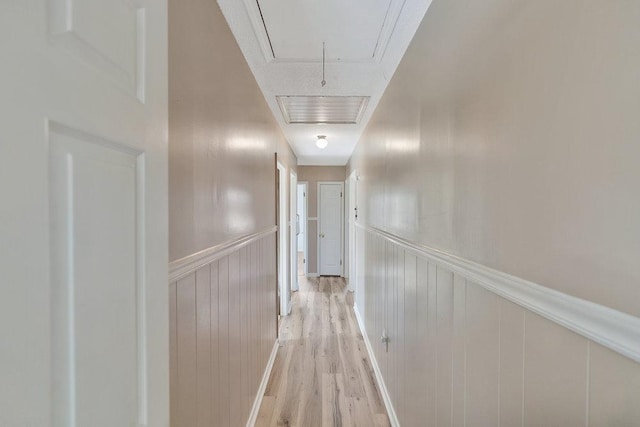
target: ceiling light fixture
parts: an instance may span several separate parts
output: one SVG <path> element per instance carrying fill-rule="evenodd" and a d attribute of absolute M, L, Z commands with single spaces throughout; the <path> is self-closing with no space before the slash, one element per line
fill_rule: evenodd
<path fill-rule="evenodd" d="M 325 135 L 318 135 L 317 138 L 316 144 L 318 148 L 323 149 L 327 147 L 328 143 L 328 142 Z"/>

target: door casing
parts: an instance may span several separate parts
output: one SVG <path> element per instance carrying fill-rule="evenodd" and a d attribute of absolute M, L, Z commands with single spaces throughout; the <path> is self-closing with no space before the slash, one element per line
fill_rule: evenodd
<path fill-rule="evenodd" d="M 289 275 L 288 264 L 289 259 L 287 248 L 289 244 L 287 236 L 288 225 L 287 220 L 288 209 L 287 208 L 287 169 L 285 165 L 278 161 L 277 164 L 277 170 L 279 175 L 278 212 L 278 282 L 280 297 L 280 315 L 284 316 L 289 313 L 290 305 L 290 287 L 288 281 L 288 273 Z"/>

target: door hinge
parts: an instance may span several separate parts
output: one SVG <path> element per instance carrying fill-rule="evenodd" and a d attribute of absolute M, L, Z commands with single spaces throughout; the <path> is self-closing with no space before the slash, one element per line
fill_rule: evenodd
<path fill-rule="evenodd" d="M 341 191 L 340 196 L 341 197 L 343 197 L 343 193 Z"/>
<path fill-rule="evenodd" d="M 340 264 L 342 267 L 342 260 L 340 260 Z"/>
<path fill-rule="evenodd" d="M 303 259 L 303 264 L 307 263 L 306 262 L 306 259 Z"/>

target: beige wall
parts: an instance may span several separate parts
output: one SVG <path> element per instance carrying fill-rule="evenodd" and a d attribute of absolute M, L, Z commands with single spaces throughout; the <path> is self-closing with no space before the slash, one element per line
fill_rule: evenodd
<path fill-rule="evenodd" d="M 317 234 L 318 235 L 317 224 L 317 219 L 318 214 L 317 207 L 318 198 L 317 189 L 317 183 L 320 181 L 339 181 L 344 182 L 346 178 L 346 167 L 342 166 L 298 166 L 297 178 L 299 182 L 308 182 L 308 192 L 307 196 L 308 206 L 307 218 L 316 218 L 308 220 L 307 236 L 308 254 L 307 252 L 308 272 L 311 274 L 318 273 Z"/>
<path fill-rule="evenodd" d="M 169 110 L 170 118 L 169 134 L 170 242 L 170 260 L 176 260 L 213 246 L 275 225 L 275 168 L 274 153 L 278 152 L 280 160 L 294 170 L 297 161 L 281 132 L 216 2 L 201 0 L 176 1 L 170 0 Z"/>
<path fill-rule="evenodd" d="M 640 2 L 580 0 L 555 1 L 493 0 L 487 2 L 434 0 L 351 159 L 349 169 L 359 171 L 358 193 L 361 223 L 417 243 L 520 277 L 562 292 L 640 317 L 640 198 L 637 191 L 640 180 Z M 434 415 L 436 407 L 449 408 L 439 414 L 465 415 L 479 425 L 496 425 L 497 417 L 521 421 L 525 409 L 525 425 L 582 425 L 587 414 L 595 425 L 632 425 L 640 422 L 637 399 L 640 394 L 640 367 L 635 363 L 504 300 L 469 281 L 454 286 L 455 276 L 446 266 L 428 265 L 429 280 L 396 290 L 412 297 L 425 291 L 416 319 L 405 320 L 410 336 L 405 348 L 423 348 L 424 359 L 412 366 L 424 380 L 408 387 L 422 387 L 437 382 L 425 401 L 415 402 L 398 387 L 393 397 L 406 421 Z M 394 253 L 375 257 L 368 254 L 365 302 L 368 332 L 377 343 L 390 311 L 415 316 L 396 304 L 369 307 L 383 283 L 404 283 L 405 278 L 387 277 Z M 400 371 L 387 370 L 389 382 L 400 381 Z M 380 352 L 380 363 L 401 366 Z M 414 333 L 424 320 L 428 329 Z M 429 346 L 437 346 L 439 354 L 432 354 Z M 444 418 L 437 425 L 450 425 Z M 612 396 L 603 401 L 593 397 Z"/>
<path fill-rule="evenodd" d="M 606 4 L 595 0 L 535 1 L 450 2 L 435 0 L 356 149 L 350 165 L 359 171 L 363 221 L 401 236 L 570 294 L 640 316 L 640 299 L 640 198 L 638 194 L 640 147 L 640 72 L 640 2 L 615 0 Z"/>
<path fill-rule="evenodd" d="M 196 269 L 172 278 L 169 289 L 171 305 L 171 426 L 230 425 L 245 425 L 276 337 L 275 233 L 267 231 L 275 227 L 275 152 L 290 169 L 295 170 L 296 158 L 286 142 L 216 2 L 207 0 L 169 0 L 169 122 L 170 256 L 172 270 L 190 255 L 224 244 L 231 248 L 223 255 L 212 249 Z M 241 237 L 266 232 L 248 245 L 237 246 Z"/>

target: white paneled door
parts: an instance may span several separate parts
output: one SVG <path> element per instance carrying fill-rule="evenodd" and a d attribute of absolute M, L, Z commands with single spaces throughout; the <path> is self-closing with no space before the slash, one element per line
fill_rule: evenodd
<path fill-rule="evenodd" d="M 338 276 L 342 274 L 342 230 L 343 208 L 343 200 L 344 182 L 318 182 L 319 206 L 319 235 L 318 239 L 319 249 L 319 257 L 320 275 L 329 275 Z"/>
<path fill-rule="evenodd" d="M 298 209 L 297 204 L 297 174 L 293 172 L 290 172 L 290 234 L 290 266 L 291 288 L 292 291 L 298 291 L 298 245 L 297 232 L 299 228 L 299 221 L 297 217 L 297 213 Z"/>
<path fill-rule="evenodd" d="M 0 303 L 0 426 L 60 427 L 168 426 L 167 166 L 167 13 L 165 0 L 5 0 L 0 3 L 0 268 L 2 288 Z"/>

